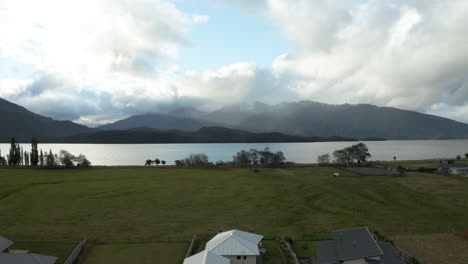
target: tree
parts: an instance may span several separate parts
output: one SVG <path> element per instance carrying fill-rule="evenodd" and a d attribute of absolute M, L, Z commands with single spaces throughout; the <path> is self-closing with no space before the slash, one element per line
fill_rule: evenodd
<path fill-rule="evenodd" d="M 233 156 L 233 163 L 234 163 L 241 166 L 247 166 L 250 164 L 250 160 L 249 158 L 250 154 L 248 151 L 242 150 L 239 152 L 237 152 L 236 156 Z"/>
<path fill-rule="evenodd" d="M 372 157 L 371 156 L 366 145 L 363 143 L 358 143 L 360 144 L 353 145 L 350 147 L 335 151 L 333 154 L 336 163 L 344 164 L 348 164 L 366 162 L 368 158 Z"/>
<path fill-rule="evenodd" d="M 7 161 L 6 160 L 1 154 L 1 148 L 0 150 L 0 165 L 3 166 L 7 165 Z"/>
<path fill-rule="evenodd" d="M 41 167 L 44 166 L 44 157 L 42 149 L 41 148 L 40 155 L 40 159 L 39 157 L 40 161 L 40 165 Z"/>
<path fill-rule="evenodd" d="M 50 168 L 53 167 L 55 167 L 57 165 L 55 156 L 50 149 L 49 153 L 46 158 L 46 166 Z"/>
<path fill-rule="evenodd" d="M 70 168 L 75 166 L 74 162 L 76 159 L 76 157 L 67 151 L 65 150 L 60 150 L 59 154 L 59 158 L 58 159 L 60 163 L 61 164 L 65 166 L 66 168 Z"/>
<path fill-rule="evenodd" d="M 10 149 L 8 157 L 8 165 L 11 166 L 15 166 L 19 164 L 20 156 L 20 149 L 19 144 L 16 143 L 16 139 L 13 137 L 12 136 Z"/>
<path fill-rule="evenodd" d="M 155 164 L 158 165 L 162 162 L 160 161 L 157 157 L 154 161 Z"/>
<path fill-rule="evenodd" d="M 329 154 L 327 154 L 329 153 L 318 156 L 317 161 L 320 164 L 326 164 L 330 163 L 330 161 L 331 159 Z"/>
<path fill-rule="evenodd" d="M 31 155 L 30 159 L 32 167 L 33 166 L 37 166 L 39 163 L 38 143 L 38 140 L 36 138 L 32 138 L 31 151 Z"/>
<path fill-rule="evenodd" d="M 87 159 L 85 155 L 81 154 L 77 157 L 75 157 L 75 161 L 79 167 L 83 168 L 87 168 L 91 166 L 91 162 Z"/>
<path fill-rule="evenodd" d="M 147 159 L 145 163 L 145 166 L 151 166 L 153 163 L 153 161 L 149 159 Z"/>
<path fill-rule="evenodd" d="M 166 163 L 166 161 L 165 160 L 161 160 L 162 165 L 165 165 Z"/>
<path fill-rule="evenodd" d="M 466 152 L 465 157 L 468 158 L 468 153 L 467 154 Z"/>
<path fill-rule="evenodd" d="M 202 153 L 194 154 L 193 153 L 188 156 L 189 157 L 182 159 L 184 160 L 177 160 L 176 163 L 177 166 L 207 166 L 211 164 L 208 159 L 208 157 L 207 155 Z"/>
<path fill-rule="evenodd" d="M 457 155 L 456 158 L 457 160 L 461 160 L 461 156 L 459 155 Z"/>

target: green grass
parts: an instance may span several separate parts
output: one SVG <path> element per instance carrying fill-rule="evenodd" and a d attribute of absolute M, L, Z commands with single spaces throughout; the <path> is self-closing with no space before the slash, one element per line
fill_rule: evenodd
<path fill-rule="evenodd" d="M 294 241 L 294 243 L 292 246 L 293 251 L 295 252 L 298 258 L 301 257 L 314 257 L 314 259 L 317 255 L 316 248 L 317 241 Z"/>
<path fill-rule="evenodd" d="M 468 179 L 464 178 L 417 173 L 408 173 L 406 177 L 373 177 L 355 176 L 341 172 L 342 178 L 332 178 L 334 168 L 318 167 L 304 168 L 290 168 L 285 170 L 261 169 L 261 173 L 256 174 L 244 169 L 109 168 L 82 170 L 16 170 L 0 169 L 0 234 L 14 241 L 61 241 L 75 243 L 86 237 L 94 244 L 133 243 L 154 242 L 164 240 L 178 240 L 189 241 L 194 234 L 214 234 L 221 230 L 238 229 L 255 232 L 271 238 L 282 234 L 296 238 L 328 238 L 332 230 L 360 226 L 366 226 L 386 235 L 442 233 L 468 229 Z M 31 249 L 40 254 L 44 248 L 31 245 Z"/>
<path fill-rule="evenodd" d="M 84 264 L 91 264 L 112 263 L 116 264 L 137 263 L 142 264 L 165 263 L 182 263 L 189 245 L 186 243 L 148 243 L 144 244 L 116 244 L 96 245 L 91 247 L 84 257 L 85 259 Z"/>
<path fill-rule="evenodd" d="M 285 262 L 276 241 L 272 240 L 267 240 L 269 241 L 263 241 L 262 243 L 266 250 L 264 257 L 264 260 L 265 264 L 285 264 Z"/>

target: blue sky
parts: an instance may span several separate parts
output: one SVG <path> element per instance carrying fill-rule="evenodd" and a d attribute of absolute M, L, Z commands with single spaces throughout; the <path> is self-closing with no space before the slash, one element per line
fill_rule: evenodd
<path fill-rule="evenodd" d="M 184 11 L 190 13 L 207 15 L 211 19 L 206 23 L 202 23 L 194 26 L 188 36 L 193 46 L 181 49 L 180 62 L 184 69 L 207 70 L 215 70 L 223 66 L 239 62 L 255 62 L 259 67 L 266 68 L 271 68 L 272 63 L 277 56 L 288 52 L 289 48 L 289 44 L 282 35 L 279 28 L 265 22 L 258 17 L 248 14 L 237 8 L 214 3 L 206 0 L 200 1 L 184 1 L 176 2 L 179 8 Z"/>

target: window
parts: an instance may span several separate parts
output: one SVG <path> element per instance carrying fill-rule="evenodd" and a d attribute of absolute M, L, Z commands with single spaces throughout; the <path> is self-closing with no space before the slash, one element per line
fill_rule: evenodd
<path fill-rule="evenodd" d="M 246 256 L 242 257 L 244 258 L 244 260 L 248 258 Z"/>
<path fill-rule="evenodd" d="M 241 258 L 241 256 L 237 256 L 237 259 L 240 260 Z"/>

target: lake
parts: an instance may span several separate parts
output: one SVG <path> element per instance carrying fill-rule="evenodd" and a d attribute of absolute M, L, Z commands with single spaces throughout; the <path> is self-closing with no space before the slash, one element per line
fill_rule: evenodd
<path fill-rule="evenodd" d="M 165 161 L 169 164 L 174 164 L 175 160 L 184 158 L 191 153 L 206 153 L 211 161 L 215 162 L 219 160 L 230 161 L 235 153 L 243 149 L 261 149 L 268 147 L 273 151 L 283 151 L 288 161 L 299 163 L 316 163 L 317 156 L 327 153 L 332 154 L 335 150 L 350 146 L 357 142 L 318 142 L 316 143 L 241 143 L 219 144 L 39 144 L 39 149 L 46 151 L 50 149 L 57 154 L 62 148 L 76 155 L 82 153 L 86 155 L 93 165 L 144 165 L 145 160 L 158 158 Z M 411 160 L 441 158 L 454 158 L 458 155 L 463 155 L 468 152 L 468 140 L 412 140 L 410 141 L 381 141 L 365 142 L 372 156 L 371 160 L 393 160 L 394 155 L 399 160 Z M 10 144 L 0 144 L 1 153 L 5 157 L 9 150 Z M 24 149 L 30 151 L 30 144 L 20 144 Z"/>

